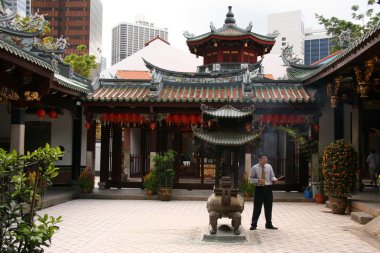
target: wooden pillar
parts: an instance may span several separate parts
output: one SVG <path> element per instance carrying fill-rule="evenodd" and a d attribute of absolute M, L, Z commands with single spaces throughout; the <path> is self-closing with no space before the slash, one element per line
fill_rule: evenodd
<path fill-rule="evenodd" d="M 233 153 L 234 153 L 233 160 L 233 170 L 234 184 L 234 188 L 236 189 L 240 188 L 238 186 L 238 170 L 239 172 L 238 163 L 238 147 L 236 147 L 232 149 Z"/>
<path fill-rule="evenodd" d="M 109 168 L 110 164 L 109 163 L 109 159 L 110 135 L 110 126 L 108 125 L 102 125 L 101 128 L 101 149 L 100 170 L 100 180 L 99 187 L 105 187 L 109 177 Z"/>
<path fill-rule="evenodd" d="M 77 106 L 75 111 L 73 113 L 72 111 L 73 122 L 72 127 L 73 131 L 72 140 L 72 177 L 73 181 L 78 179 L 80 174 L 81 160 L 81 152 L 82 122 L 82 108 L 79 106 Z"/>
<path fill-rule="evenodd" d="M 24 154 L 25 138 L 25 109 L 18 108 L 16 109 L 12 109 L 11 114 L 11 125 L 10 146 L 10 151 L 15 150 L 16 150 L 18 154 L 22 155 Z"/>
<path fill-rule="evenodd" d="M 118 186 L 116 187 L 121 188 L 121 171 L 122 151 L 122 135 L 121 126 L 119 125 L 114 125 L 113 128 L 112 149 L 112 167 L 111 178 L 112 184 Z"/>
<path fill-rule="evenodd" d="M 343 139 L 344 137 L 344 110 L 343 103 L 340 101 L 337 106 L 334 110 L 334 140 Z"/>
<path fill-rule="evenodd" d="M 89 128 L 87 128 L 87 136 L 86 159 L 86 166 L 90 168 L 95 175 L 95 160 L 96 140 L 96 122 L 92 117 L 88 117 L 87 120 L 88 125 L 89 123 Z"/>
<path fill-rule="evenodd" d="M 220 168 L 221 152 L 221 148 L 218 146 L 216 146 L 216 160 L 215 177 L 215 188 L 219 188 L 220 174 Z"/>
<path fill-rule="evenodd" d="M 361 180 L 363 176 L 363 169 L 365 169 L 365 167 L 363 168 L 361 160 L 361 153 L 362 141 L 360 137 L 361 135 L 361 122 L 360 101 L 359 96 L 358 94 L 354 94 L 354 96 L 352 108 L 352 128 L 351 126 L 352 135 L 351 133 L 352 139 L 352 144 L 354 148 L 358 153 L 359 165 L 359 172 L 360 170 L 359 176 L 359 180 Z"/>

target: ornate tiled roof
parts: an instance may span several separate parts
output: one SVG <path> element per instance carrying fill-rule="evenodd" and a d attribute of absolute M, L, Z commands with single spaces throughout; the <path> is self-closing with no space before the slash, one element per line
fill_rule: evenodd
<path fill-rule="evenodd" d="M 54 69 L 51 63 L 47 61 L 47 59 L 40 57 L 29 52 L 21 49 L 4 41 L 0 38 L 0 49 L 4 50 L 10 53 L 28 61 L 46 69 L 53 71 Z"/>
<path fill-rule="evenodd" d="M 302 84 L 296 83 L 282 83 L 284 84 L 279 83 L 275 84 L 275 83 L 271 84 L 265 83 L 267 84 L 254 83 L 252 89 L 252 94 L 251 96 L 253 103 L 303 103 L 314 102 L 315 99 L 314 96 L 315 91 L 313 90 L 306 91 Z"/>
<path fill-rule="evenodd" d="M 380 22 L 378 22 L 371 30 L 361 37 L 352 43 L 345 49 L 339 52 L 338 54 L 334 55 L 334 58 L 324 64 L 318 65 L 314 65 L 309 67 L 304 65 L 296 64 L 289 64 L 285 58 L 284 63 L 289 65 L 287 71 L 289 78 L 296 80 L 305 81 L 325 71 L 330 67 L 342 61 L 354 52 L 355 50 L 359 50 L 365 43 L 371 40 L 374 36 L 378 36 L 380 33 Z"/>
<path fill-rule="evenodd" d="M 158 101 L 167 102 L 226 102 L 230 101 L 237 102 L 244 102 L 244 98 L 241 83 L 210 84 L 188 84 L 166 83 L 163 87 L 158 97 Z"/>
<path fill-rule="evenodd" d="M 238 109 L 230 105 L 226 105 L 220 108 L 213 108 L 202 104 L 201 109 L 202 109 L 202 113 L 206 115 L 218 118 L 243 118 L 248 116 L 252 116 L 254 111 L 254 106 L 247 107 L 242 109 Z"/>
<path fill-rule="evenodd" d="M 104 102 L 113 101 L 134 102 L 149 101 L 147 95 L 149 91 L 149 84 L 133 83 L 126 83 L 128 84 L 102 86 L 91 95 L 86 100 Z"/>
<path fill-rule="evenodd" d="M 240 146 L 256 140 L 260 138 L 261 134 L 260 133 L 250 132 L 237 132 L 226 130 L 220 130 L 212 132 L 207 131 L 202 129 L 203 128 L 195 128 L 194 126 L 193 131 L 194 135 L 198 138 L 204 141 L 213 145 L 228 146 Z"/>
<path fill-rule="evenodd" d="M 118 70 L 116 73 L 116 78 L 127 80 L 151 80 L 151 75 L 150 77 L 149 71 L 136 71 L 122 70 Z"/>
<path fill-rule="evenodd" d="M 90 90 L 88 85 L 85 83 L 80 82 L 73 79 L 68 78 L 59 74 L 55 73 L 54 76 L 59 84 L 70 89 L 83 93 L 87 94 Z"/>
<path fill-rule="evenodd" d="M 241 82 L 229 83 L 199 83 L 182 83 L 164 82 L 157 96 L 151 99 L 148 95 L 151 83 L 137 82 L 132 83 L 126 82 L 113 85 L 111 81 L 106 85 L 104 84 L 91 95 L 84 100 L 105 102 L 114 101 L 138 101 L 175 102 L 226 102 L 255 103 L 307 103 L 314 102 L 314 90 L 305 90 L 301 84 L 297 83 L 282 83 L 278 84 L 274 83 L 256 83 L 252 84 L 252 92 L 245 96 L 243 90 Z"/>

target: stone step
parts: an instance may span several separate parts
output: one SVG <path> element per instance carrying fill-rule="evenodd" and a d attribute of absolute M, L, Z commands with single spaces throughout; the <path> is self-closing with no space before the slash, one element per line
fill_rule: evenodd
<path fill-rule="evenodd" d="M 367 224 L 369 222 L 373 219 L 372 215 L 370 215 L 364 212 L 351 212 L 351 219 L 359 223 L 365 225 L 363 224 Z"/>

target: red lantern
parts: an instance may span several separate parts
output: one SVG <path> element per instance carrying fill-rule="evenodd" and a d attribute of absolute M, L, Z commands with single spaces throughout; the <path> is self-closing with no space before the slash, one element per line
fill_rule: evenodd
<path fill-rule="evenodd" d="M 190 123 L 190 120 L 189 115 L 185 114 L 182 114 L 181 118 L 182 122 L 182 123 L 186 124 Z"/>
<path fill-rule="evenodd" d="M 155 130 L 157 127 L 157 123 L 155 122 L 151 122 L 150 124 L 150 128 L 151 130 Z"/>
<path fill-rule="evenodd" d="M 118 114 L 117 113 L 115 117 L 117 122 L 122 122 L 123 120 L 123 114 L 121 113 Z"/>
<path fill-rule="evenodd" d="M 85 126 L 87 130 L 91 128 L 91 123 L 89 122 L 88 121 L 85 125 Z"/>
<path fill-rule="evenodd" d="M 131 115 L 127 113 L 123 114 L 123 121 L 126 122 L 130 122 L 131 118 Z"/>
<path fill-rule="evenodd" d="M 108 113 L 104 114 L 103 115 L 102 120 L 103 122 L 107 122 L 110 121 L 111 117 L 112 116 Z"/>
<path fill-rule="evenodd" d="M 319 132 L 320 128 L 319 124 L 315 124 L 313 127 L 315 132 Z"/>
<path fill-rule="evenodd" d="M 181 122 L 181 118 L 179 114 L 174 114 L 173 116 L 173 120 L 175 124 L 180 124 Z"/>
<path fill-rule="evenodd" d="M 137 123 L 138 121 L 138 117 L 137 113 L 133 113 L 131 117 L 131 122 L 133 123 Z"/>
<path fill-rule="evenodd" d="M 39 118 L 42 119 L 45 117 L 46 113 L 47 112 L 43 109 L 38 109 L 36 113 Z"/>
<path fill-rule="evenodd" d="M 167 116 L 165 120 L 167 124 L 168 124 L 172 123 L 173 119 L 172 115 L 171 114 L 167 115 Z"/>
<path fill-rule="evenodd" d="M 197 116 L 195 114 L 191 114 L 190 117 L 190 123 L 193 125 L 197 124 Z"/>
<path fill-rule="evenodd" d="M 57 117 L 57 112 L 54 110 L 50 110 L 48 114 L 49 118 L 54 119 L 58 118 Z"/>
<path fill-rule="evenodd" d="M 117 114 L 113 113 L 111 113 L 110 116 L 110 121 L 114 122 L 117 121 Z"/>

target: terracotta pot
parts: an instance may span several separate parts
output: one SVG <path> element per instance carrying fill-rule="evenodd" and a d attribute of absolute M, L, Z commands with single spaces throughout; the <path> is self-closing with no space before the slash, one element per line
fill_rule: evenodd
<path fill-rule="evenodd" d="M 322 204 L 326 201 L 324 199 L 324 195 L 320 194 L 315 194 L 315 200 L 317 204 Z"/>
<path fill-rule="evenodd" d="M 147 189 L 146 191 L 147 195 L 153 195 L 154 193 L 154 191 L 150 189 Z"/>
<path fill-rule="evenodd" d="M 252 194 L 248 192 L 243 192 L 244 197 L 252 197 Z"/>
<path fill-rule="evenodd" d="M 159 192 L 159 197 L 161 201 L 167 201 L 171 200 L 172 196 L 172 188 L 168 187 L 160 187 Z"/>
<path fill-rule="evenodd" d="M 333 214 L 345 214 L 345 213 L 347 206 L 347 197 L 343 198 L 344 197 L 331 197 L 329 198 L 330 204 L 330 206 Z"/>
<path fill-rule="evenodd" d="M 91 193 L 94 191 L 91 189 L 81 188 L 81 192 L 84 193 Z"/>

